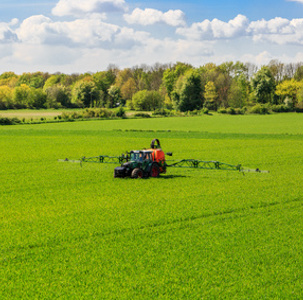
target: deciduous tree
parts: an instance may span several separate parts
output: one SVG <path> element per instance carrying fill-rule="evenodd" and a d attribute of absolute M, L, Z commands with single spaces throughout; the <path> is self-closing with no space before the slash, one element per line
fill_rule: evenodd
<path fill-rule="evenodd" d="M 194 71 L 189 71 L 185 76 L 184 81 L 182 87 L 180 91 L 178 107 L 179 110 L 184 112 L 185 111 L 191 111 L 202 108 L 204 102 L 202 85 L 201 80 L 199 73 Z"/>
<path fill-rule="evenodd" d="M 214 109 L 216 105 L 216 99 L 218 96 L 214 82 L 210 81 L 208 81 L 205 87 L 205 101 L 204 106 L 209 109 Z"/>
<path fill-rule="evenodd" d="M 6 109 L 13 108 L 12 93 L 12 89 L 7 86 L 0 86 L 0 109 Z"/>
<path fill-rule="evenodd" d="M 253 76 L 252 81 L 252 85 L 255 95 L 256 99 L 258 103 L 272 103 L 273 98 L 275 89 L 275 81 L 273 76 L 268 67 L 264 66 Z"/>
<path fill-rule="evenodd" d="M 75 85 L 72 91 L 72 102 L 80 107 L 93 107 L 98 105 L 95 105 L 99 102 L 100 94 L 94 82 L 89 80 L 79 80 Z"/>
<path fill-rule="evenodd" d="M 132 102 L 134 109 L 140 111 L 140 110 L 147 111 L 154 110 L 160 108 L 164 107 L 163 106 L 164 101 L 160 93 L 156 91 L 150 91 L 144 90 L 136 93 L 133 97 Z"/>
<path fill-rule="evenodd" d="M 30 90 L 29 86 L 25 84 L 21 84 L 20 86 L 15 87 L 15 89 L 13 91 L 13 102 L 15 107 L 18 108 L 29 108 L 29 100 Z"/>

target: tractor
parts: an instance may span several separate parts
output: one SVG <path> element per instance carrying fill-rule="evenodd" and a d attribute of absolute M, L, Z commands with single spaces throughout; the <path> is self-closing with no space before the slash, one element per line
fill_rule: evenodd
<path fill-rule="evenodd" d="M 260 170 L 259 168 L 251 169 L 243 168 L 241 164 L 234 165 L 212 160 L 208 161 L 193 159 L 184 159 L 176 161 L 172 160 L 168 161 L 165 160 L 165 155 L 172 156 L 171 151 L 165 154 L 160 147 L 160 143 L 158 139 L 153 139 L 151 143 L 150 149 L 138 150 L 133 150 L 126 154 L 122 154 L 121 156 L 115 156 L 101 155 L 93 157 L 83 157 L 77 160 L 65 159 L 59 159 L 59 161 L 80 163 L 82 167 L 83 162 L 105 163 L 122 164 L 114 169 L 114 178 L 122 178 L 127 177 L 136 178 L 159 177 L 159 174 L 163 173 L 165 174 L 168 167 L 192 168 L 208 170 L 216 169 L 217 170 L 223 170 L 238 171 L 243 173 L 248 172 L 267 173 L 270 171 Z"/>
<path fill-rule="evenodd" d="M 120 177 L 124 178 L 125 177 L 137 178 L 158 177 L 160 173 L 166 173 L 166 167 L 165 154 L 160 147 L 160 143 L 158 139 L 154 139 L 151 143 L 151 149 L 143 150 L 131 150 L 127 158 L 127 162 L 122 163 L 120 167 L 116 167 L 114 171 L 114 178 Z M 166 153 L 167 155 L 172 156 L 172 153 Z"/>

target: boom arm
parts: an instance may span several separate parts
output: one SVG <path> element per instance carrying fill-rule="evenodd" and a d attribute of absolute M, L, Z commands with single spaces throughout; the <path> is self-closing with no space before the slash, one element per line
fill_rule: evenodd
<path fill-rule="evenodd" d="M 233 171 L 246 172 L 269 173 L 269 171 L 257 169 L 250 169 L 244 168 L 241 164 L 233 165 L 217 161 L 206 161 L 191 159 L 182 159 L 184 160 L 176 161 L 171 160 L 166 163 L 166 167 L 192 168 L 205 169 L 229 170 Z M 82 164 L 82 162 L 104 163 L 121 164 L 128 161 L 129 157 L 123 154 L 120 156 L 113 156 L 101 155 L 93 157 L 83 157 L 77 160 L 71 160 L 67 158 L 58 160 L 61 162 L 67 162 L 78 163 Z"/>
<path fill-rule="evenodd" d="M 241 166 L 241 164 L 237 165 L 233 165 L 217 161 L 206 161 L 191 159 L 183 159 L 183 160 L 175 162 L 171 163 L 173 164 L 168 164 L 167 167 L 185 167 L 190 168 L 209 169 L 230 170 L 232 170 L 242 172 L 251 172 L 264 173 L 268 173 L 268 171 L 261 170 L 257 168 L 258 169 L 246 169 Z"/>

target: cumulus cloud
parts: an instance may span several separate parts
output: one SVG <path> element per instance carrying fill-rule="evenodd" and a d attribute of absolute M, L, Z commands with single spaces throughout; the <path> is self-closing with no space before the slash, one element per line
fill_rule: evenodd
<path fill-rule="evenodd" d="M 169 62 L 182 61 L 198 65 L 211 61 L 215 63 L 231 60 L 251 61 L 262 64 L 271 59 L 302 59 L 303 54 L 297 55 L 299 46 L 303 45 L 303 19 L 293 19 L 277 18 L 266 20 L 249 21 L 247 17 L 241 14 L 226 22 L 216 19 L 197 22 L 187 26 L 184 13 L 180 10 L 171 10 L 164 12 L 154 9 L 135 9 L 127 15 L 125 0 L 58 0 L 57 4 L 52 11 L 54 15 L 62 17 L 67 16 L 73 16 L 73 18 L 58 18 L 41 15 L 32 16 L 20 22 L 16 18 L 7 23 L 0 23 L 0 68 L 26 70 L 43 70 L 51 72 L 59 71 L 64 72 L 75 72 L 94 71 L 106 68 L 109 63 L 114 63 L 123 68 L 143 63 L 152 64 L 156 62 L 165 63 Z M 153 25 L 161 23 L 177 28 L 176 32 L 179 36 L 173 35 L 169 36 L 159 33 L 155 38 Z M 111 11 L 120 11 L 119 18 L 119 24 L 114 22 L 116 14 L 110 23 L 107 13 Z M 138 31 L 134 25 L 148 26 L 146 31 Z M 271 55 L 280 52 L 280 56 Z"/>
<path fill-rule="evenodd" d="M 145 40 L 149 38 L 150 34 L 143 31 L 137 31 L 133 29 L 103 22 L 97 15 L 91 15 L 86 18 L 82 18 L 71 21 L 54 21 L 51 19 L 42 15 L 37 15 L 24 20 L 16 31 L 16 35 L 21 43 L 30 44 L 55 46 L 59 46 L 59 45 L 68 47 L 89 48 L 99 47 L 105 49 L 112 49 L 117 48 L 131 49 L 134 45 L 145 43 Z"/>
<path fill-rule="evenodd" d="M 116 25 L 108 24 L 103 22 L 98 18 L 79 19 L 68 22 L 54 22 L 49 18 L 42 15 L 37 16 L 33 16 L 23 21 L 19 28 L 16 30 L 19 40 L 26 43 L 37 44 L 47 44 L 56 45 L 60 44 L 67 45 L 71 43 L 80 45 L 91 46 L 95 46 L 102 42 L 110 42 L 113 36 L 120 28 Z"/>
<path fill-rule="evenodd" d="M 146 32 L 140 31 L 136 31 L 132 28 L 122 27 L 117 33 L 114 37 L 114 43 L 117 48 L 131 49 L 133 46 L 143 44 L 150 38 L 150 34 Z"/>
<path fill-rule="evenodd" d="M 246 29 L 249 24 L 249 20 L 244 15 L 239 15 L 228 22 L 224 22 L 220 20 L 216 19 L 212 20 L 205 20 L 199 23 L 193 23 L 191 27 L 187 28 L 178 28 L 176 32 L 181 35 L 186 37 L 190 39 L 203 39 L 210 40 L 215 39 L 234 38 L 240 36 L 244 34 Z"/>
<path fill-rule="evenodd" d="M 17 25 L 18 21 L 17 19 L 14 19 L 10 21 L 12 22 L 7 23 L 3 22 L 0 22 L 0 43 L 7 43 L 18 40 L 17 39 L 17 36 L 12 28 L 12 26 Z"/>
<path fill-rule="evenodd" d="M 132 24 L 148 25 L 152 25 L 158 23 L 164 23 L 171 26 L 183 26 L 186 24 L 185 19 L 185 14 L 180 10 L 170 10 L 164 13 L 161 11 L 154 9 L 146 8 L 148 9 L 143 10 L 139 8 L 137 8 L 130 14 L 125 14 L 124 17 L 127 23 Z"/>
<path fill-rule="evenodd" d="M 126 11 L 126 5 L 124 0 L 60 0 L 54 8 L 53 7 L 52 13 L 57 16 L 77 16 L 86 14 L 97 13 L 104 13 L 116 11 Z"/>
<path fill-rule="evenodd" d="M 288 44 L 294 44 L 303 45 L 303 19 L 295 19 L 291 20 L 280 18 L 276 18 L 268 21 L 262 20 L 256 21 L 251 23 L 247 30 L 253 37 L 253 41 L 266 41 L 277 44 L 281 45 Z"/>
<path fill-rule="evenodd" d="M 231 39 L 242 37 L 249 37 L 256 42 L 262 42 L 266 41 L 275 44 L 283 45 L 286 44 L 292 44 L 303 45 L 303 19 L 294 19 L 290 20 L 278 17 L 270 20 L 263 20 L 265 19 L 250 22 L 244 15 L 240 15 L 226 23 L 217 19 L 211 20 L 213 21 L 205 20 L 200 23 L 194 23 L 189 27 L 177 28 L 176 33 L 185 37 L 188 39 L 197 40 L 208 40 Z"/>

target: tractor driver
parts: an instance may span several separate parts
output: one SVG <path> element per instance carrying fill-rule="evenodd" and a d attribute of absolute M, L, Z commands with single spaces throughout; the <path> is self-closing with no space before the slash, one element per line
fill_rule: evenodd
<path fill-rule="evenodd" d="M 142 152 L 140 152 L 139 155 L 139 161 L 143 161 L 144 157 Z"/>

